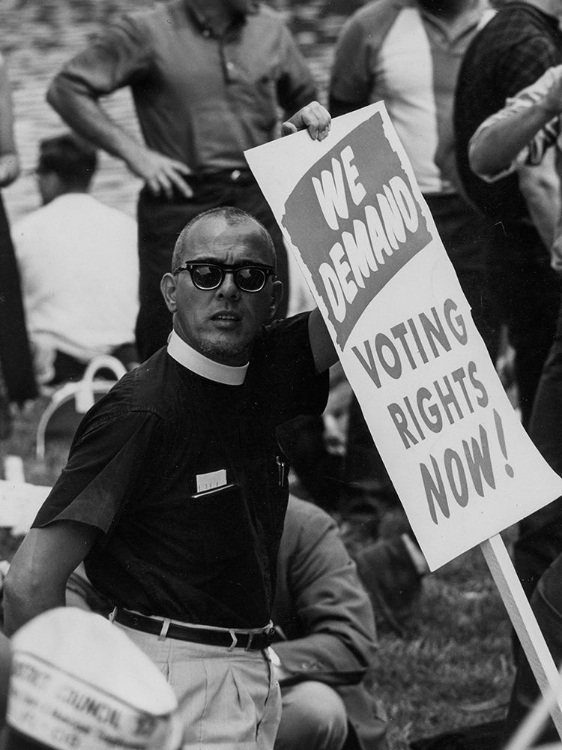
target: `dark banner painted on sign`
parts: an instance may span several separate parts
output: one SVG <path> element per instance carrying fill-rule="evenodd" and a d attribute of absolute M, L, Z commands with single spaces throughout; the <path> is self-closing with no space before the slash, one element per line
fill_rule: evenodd
<path fill-rule="evenodd" d="M 411 184 L 398 156 L 385 137 L 380 113 L 375 113 L 349 136 L 341 140 L 302 177 L 286 201 L 282 222 L 296 248 L 306 247 L 313 240 L 314 247 L 323 247 L 327 250 L 308 261 L 312 275 L 320 280 L 317 289 L 325 304 L 337 334 L 338 343 L 343 348 L 352 329 L 369 303 L 409 260 L 428 244 L 432 238 Z"/>

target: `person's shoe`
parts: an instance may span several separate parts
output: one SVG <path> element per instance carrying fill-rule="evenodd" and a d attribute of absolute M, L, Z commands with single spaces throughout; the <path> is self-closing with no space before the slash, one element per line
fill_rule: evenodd
<path fill-rule="evenodd" d="M 402 538 L 396 536 L 389 538 L 382 538 L 358 551 L 354 555 L 359 576 L 372 601 L 377 622 L 382 625 L 387 624 L 399 637 L 405 634 L 405 622 L 410 614 L 413 606 L 420 596 L 423 577 L 416 568 Z"/>

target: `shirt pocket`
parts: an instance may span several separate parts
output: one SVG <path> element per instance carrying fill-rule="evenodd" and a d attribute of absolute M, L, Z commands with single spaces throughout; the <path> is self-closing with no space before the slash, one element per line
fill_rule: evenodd
<path fill-rule="evenodd" d="M 249 80 L 239 79 L 232 84 L 232 89 L 240 109 L 244 111 L 246 119 L 250 124 L 254 134 L 261 134 L 259 140 L 265 137 L 270 138 L 278 125 L 279 119 L 277 102 L 276 81 L 267 72 L 259 77 Z"/>
<path fill-rule="evenodd" d="M 253 542 L 253 531 L 246 507 L 242 497 L 241 489 L 238 484 L 234 483 L 193 494 L 190 498 L 190 513 L 198 532 L 205 561 L 211 566 L 247 553 L 251 549 Z"/>

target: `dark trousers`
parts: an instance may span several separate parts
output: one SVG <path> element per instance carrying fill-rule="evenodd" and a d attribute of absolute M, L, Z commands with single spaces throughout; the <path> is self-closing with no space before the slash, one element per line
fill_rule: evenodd
<path fill-rule="evenodd" d="M 550 257 L 533 226 L 522 224 L 513 225 L 497 224 L 495 255 L 489 258 L 489 275 L 492 292 L 496 298 L 502 319 L 507 328 L 509 340 L 515 351 L 515 378 L 518 390 L 523 422 L 536 446 L 555 471 L 562 475 L 562 320 L 559 315 L 560 307 L 561 282 L 550 266 Z M 541 575 L 562 550 L 562 501 L 560 499 L 520 521 L 518 538 L 514 547 L 514 564 L 527 596 L 531 595 Z"/>
<path fill-rule="evenodd" d="M 532 596 L 531 604 L 539 626 L 552 655 L 555 664 L 559 666 L 562 662 L 562 555 L 560 555 L 542 576 Z M 517 662 L 517 670 L 506 720 L 505 731 L 506 739 L 512 735 L 533 705 L 540 697 L 540 691 L 531 668 L 523 650 L 519 646 Z M 559 742 L 560 738 L 553 723 L 549 721 L 537 743 Z"/>
<path fill-rule="evenodd" d="M 0 196 L 0 371 L 5 387 L 5 397 L 8 401 L 20 403 L 37 396 L 37 391 L 30 348 L 28 340 L 21 290 L 19 271 L 2 198 Z"/>
<path fill-rule="evenodd" d="M 493 245 L 487 259 L 487 273 L 489 288 L 501 321 L 506 327 L 509 341 L 515 352 L 515 379 L 518 391 L 523 424 L 528 429 L 534 401 L 542 371 L 553 341 L 560 302 L 561 282 L 550 266 L 550 257 L 536 230 L 531 225 L 520 223 L 511 225 L 499 223 L 495 225 L 495 236 Z"/>
<path fill-rule="evenodd" d="M 539 383 L 530 424 L 530 436 L 543 456 L 554 470 L 562 476 L 562 306 L 561 308 L 555 337 Z M 514 547 L 514 564 L 526 593 L 530 595 L 541 575 L 562 551 L 562 497 L 520 521 L 519 535 Z"/>
<path fill-rule="evenodd" d="M 456 273 L 465 296 L 471 307 L 472 318 L 494 362 L 497 357 L 499 345 L 501 323 L 493 294 L 488 290 L 486 265 L 487 259 L 494 251 L 495 233 L 493 225 L 458 195 L 446 195 L 442 196 L 424 196 L 433 216 L 438 232 Z"/>
<path fill-rule="evenodd" d="M 136 326 L 137 345 L 141 359 L 146 359 L 165 344 L 172 327 L 172 317 L 165 304 L 160 289 L 160 282 L 163 275 L 171 270 L 171 260 L 176 240 L 187 223 L 204 211 L 223 206 L 234 206 L 247 212 L 262 223 L 272 236 L 277 251 L 277 275 L 284 284 L 284 300 L 277 313 L 278 317 L 285 317 L 288 294 L 288 259 L 281 232 L 266 201 L 251 173 L 246 171 L 241 173 L 227 172 L 188 180 L 194 192 L 194 198 L 187 200 L 180 196 L 170 200 L 155 198 L 145 189 L 141 192 L 138 205 L 139 249 L 140 278 L 139 287 L 140 308 Z"/>

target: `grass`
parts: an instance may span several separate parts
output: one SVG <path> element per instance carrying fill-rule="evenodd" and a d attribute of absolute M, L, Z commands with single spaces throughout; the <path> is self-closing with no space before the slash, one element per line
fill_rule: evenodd
<path fill-rule="evenodd" d="M 421 601 L 412 619 L 410 634 L 401 639 L 391 634 L 382 633 L 377 663 L 373 667 L 372 690 L 382 698 L 387 710 L 390 724 L 390 750 L 406 750 L 412 740 L 502 718 L 506 709 L 513 673 L 511 657 L 510 626 L 500 598 L 479 550 L 472 550 L 425 579 Z"/>
<path fill-rule="evenodd" d="M 425 578 L 421 597 L 409 621 L 406 635 L 400 638 L 382 626 L 380 630 L 380 648 L 369 679 L 369 688 L 385 710 L 389 723 L 389 750 L 407 750 L 413 740 L 432 736 L 459 728 L 500 719 L 505 711 L 513 674 L 510 625 L 501 600 L 479 550 L 475 548 Z M 66 441 L 49 441 L 44 462 L 35 458 L 35 429 L 47 402 L 43 397 L 15 418 L 13 435 L 0 443 L 0 459 L 10 454 L 23 456 L 26 481 L 36 484 L 52 484 L 64 464 L 69 445 Z M 1 529 L 0 538 L 0 557 L 11 558 L 20 541 Z M 401 522 L 397 510 L 390 510 L 383 520 L 382 533 L 388 533 Z"/>

